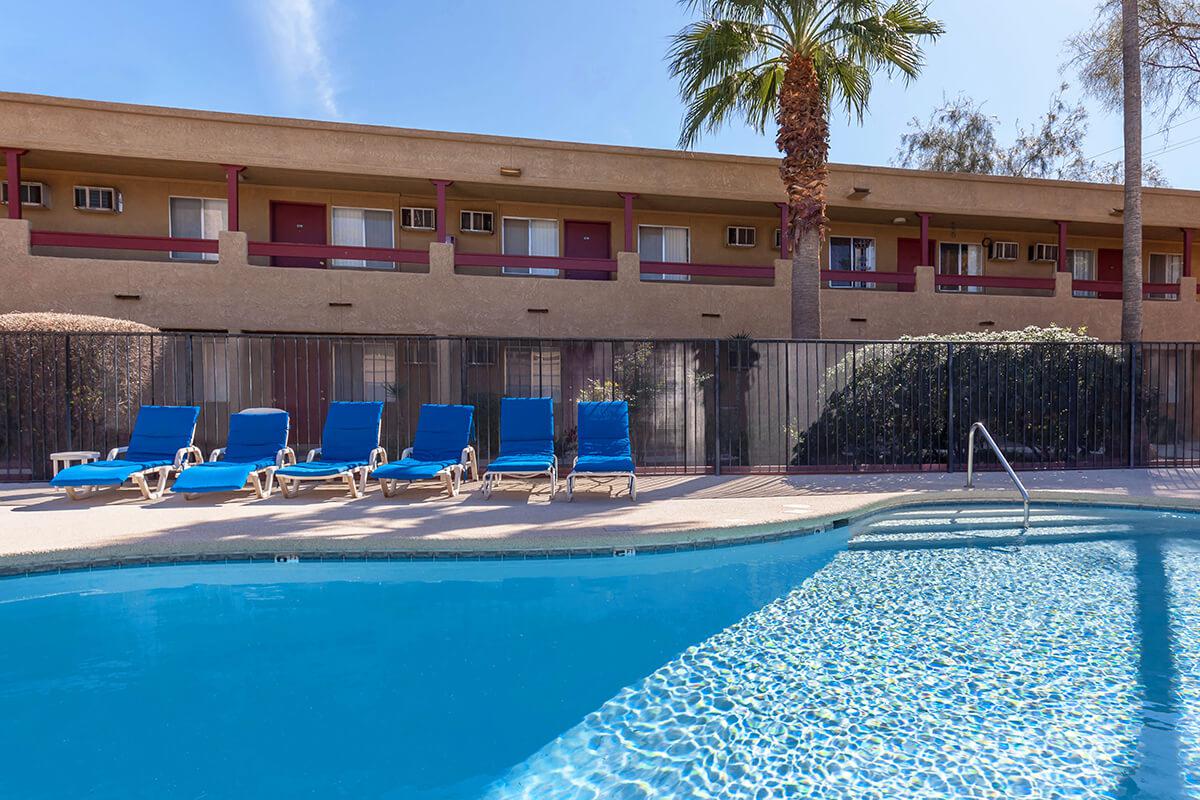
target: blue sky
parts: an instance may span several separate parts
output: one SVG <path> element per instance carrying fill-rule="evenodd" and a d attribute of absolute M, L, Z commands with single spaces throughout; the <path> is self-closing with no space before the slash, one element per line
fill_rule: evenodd
<path fill-rule="evenodd" d="M 674 146 L 682 107 L 663 60 L 669 36 L 687 22 L 688 14 L 672 0 L 509 0 L 500 3 L 481 0 L 370 2 L 363 0 L 211 0 L 203 4 L 128 1 L 116 4 L 62 0 L 51 3 L 15 3 L 8 11 L 8 62 L 25 66 L 4 81 L 8 90 L 151 104 L 652 147 Z M 861 126 L 836 119 L 832 128 L 832 158 L 840 162 L 890 164 L 909 118 L 924 115 L 944 96 L 965 92 L 985 102 L 1007 138 L 1017 120 L 1030 122 L 1043 111 L 1058 84 L 1075 76 L 1061 71 L 1064 39 L 1094 16 L 1095 0 L 1009 0 L 1001 5 L 974 0 L 932 0 L 931 12 L 946 21 L 948 34 L 930 49 L 926 74 L 912 86 L 879 78 L 867 121 Z M 1156 157 L 1172 186 L 1200 189 L 1200 118 L 1147 141 L 1147 154 L 1170 145 L 1180 149 Z M 773 156 L 773 139 L 738 125 L 702 141 L 699 149 Z M 1120 146 L 1120 119 L 1092 104 L 1089 156 Z M 1162 122 L 1147 114 L 1146 134 L 1161 130 Z M 1200 115 L 1196 108 L 1180 116 L 1182 122 Z"/>

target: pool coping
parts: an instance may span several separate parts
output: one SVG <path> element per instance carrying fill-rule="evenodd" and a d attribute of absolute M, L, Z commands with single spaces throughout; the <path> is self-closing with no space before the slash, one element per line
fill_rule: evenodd
<path fill-rule="evenodd" d="M 302 548 L 279 546 L 229 548 L 217 547 L 189 552 L 177 547 L 161 552 L 127 553 L 128 545 L 100 545 L 64 551 L 48 551 L 0 556 L 0 579 L 70 572 L 154 566 L 269 562 L 468 561 L 605 558 L 711 549 L 756 544 L 815 534 L 852 525 L 881 513 L 914 508 L 952 505 L 987 506 L 1015 504 L 1011 491 L 979 490 L 967 496 L 961 491 L 930 491 L 874 499 L 848 511 L 772 520 L 730 527 L 676 529 L 652 534 L 612 531 L 601 537 L 591 533 L 581 545 L 546 544 L 517 538 L 503 543 L 493 539 L 448 539 L 396 548 L 348 547 L 344 541 L 312 539 Z M 1122 497 L 1098 491 L 1039 490 L 1030 492 L 1032 505 L 1070 505 L 1200 513 L 1200 499 L 1161 496 L 1149 497 Z"/>

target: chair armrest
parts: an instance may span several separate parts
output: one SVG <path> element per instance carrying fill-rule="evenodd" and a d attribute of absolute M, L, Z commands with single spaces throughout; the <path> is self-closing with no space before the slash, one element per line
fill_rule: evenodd
<path fill-rule="evenodd" d="M 226 448 L 217 448 L 211 451 L 209 458 L 209 462 L 215 462 L 222 458 L 226 452 Z"/>
<path fill-rule="evenodd" d="M 322 451 L 321 447 L 311 449 L 307 454 L 306 459 L 307 462 L 315 461 L 317 457 L 321 455 Z"/>
<path fill-rule="evenodd" d="M 369 466 L 372 470 L 379 465 L 388 463 L 386 449 L 382 447 L 377 447 L 371 451 L 369 458 Z"/>
<path fill-rule="evenodd" d="M 573 459 L 571 468 L 573 472 L 578 462 L 578 456 L 577 456 Z"/>
<path fill-rule="evenodd" d="M 173 468 L 178 469 L 182 469 L 193 464 L 202 463 L 204 459 L 202 452 L 197 446 L 192 445 L 178 450 L 175 456 L 173 464 Z"/>
<path fill-rule="evenodd" d="M 118 456 L 127 453 L 128 449 L 128 445 L 120 447 L 112 448 L 107 455 L 107 460 L 111 461 L 117 459 Z"/>
<path fill-rule="evenodd" d="M 285 465 L 291 464 L 295 464 L 297 460 L 294 450 L 289 446 L 281 449 L 277 452 L 276 459 L 276 467 L 279 468 Z"/>
<path fill-rule="evenodd" d="M 460 455 L 460 463 L 464 468 L 470 465 L 471 458 L 474 453 L 473 446 L 464 447 Z"/>
<path fill-rule="evenodd" d="M 556 471 L 557 471 L 559 467 L 559 463 L 557 455 L 553 455 L 555 456 L 552 456 L 553 460 L 553 464 Z"/>
<path fill-rule="evenodd" d="M 413 447 L 407 447 L 402 451 L 400 459 L 402 460 L 409 457 L 413 452 Z"/>

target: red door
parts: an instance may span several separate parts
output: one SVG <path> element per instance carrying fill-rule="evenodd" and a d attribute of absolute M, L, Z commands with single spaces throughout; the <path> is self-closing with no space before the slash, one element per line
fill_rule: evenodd
<path fill-rule="evenodd" d="M 1123 249 L 1099 249 L 1097 256 L 1097 280 L 1121 282 L 1123 278 Z M 1116 292 L 1098 292 L 1097 297 L 1104 299 L 1119 299 L 1123 296 L 1121 291 Z"/>
<path fill-rule="evenodd" d="M 326 340 L 278 335 L 271 339 L 272 352 L 271 365 L 272 405 L 288 412 L 290 416 L 290 445 L 296 450 L 298 457 L 303 458 L 307 450 L 320 445 L 320 439 L 329 398 L 328 388 L 332 383 L 332 357 L 330 345 Z"/>
<path fill-rule="evenodd" d="M 608 222 L 569 221 L 564 221 L 564 257 L 573 258 L 591 258 L 606 259 L 610 258 L 611 228 Z M 571 279 L 594 280 L 609 280 L 611 273 L 593 270 L 574 270 L 566 273 L 565 277 Z"/>
<path fill-rule="evenodd" d="M 327 222 L 326 207 L 321 204 L 315 204 L 284 202 L 271 202 L 271 241 L 274 242 L 327 245 Z M 274 256 L 272 260 L 272 266 L 320 268 L 326 266 L 326 259 L 285 256 Z"/>
<path fill-rule="evenodd" d="M 914 274 L 916 265 L 936 266 L 935 256 L 937 249 L 937 242 L 931 239 L 929 243 L 929 250 L 925 259 L 921 259 L 921 240 L 917 238 L 897 238 L 897 272 L 907 274 Z M 897 286 L 898 291 L 911 292 L 915 290 L 915 286 Z"/>

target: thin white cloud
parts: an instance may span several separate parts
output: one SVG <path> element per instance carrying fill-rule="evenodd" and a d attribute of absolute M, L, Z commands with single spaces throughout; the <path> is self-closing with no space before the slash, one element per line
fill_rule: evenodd
<path fill-rule="evenodd" d="M 299 98 L 310 94 L 325 112 L 333 116 L 339 115 L 331 70 L 323 42 L 323 13 L 326 4 L 320 0 L 264 0 L 259 7 L 271 48 L 274 54 L 277 68 L 288 85 L 289 90 Z"/>

